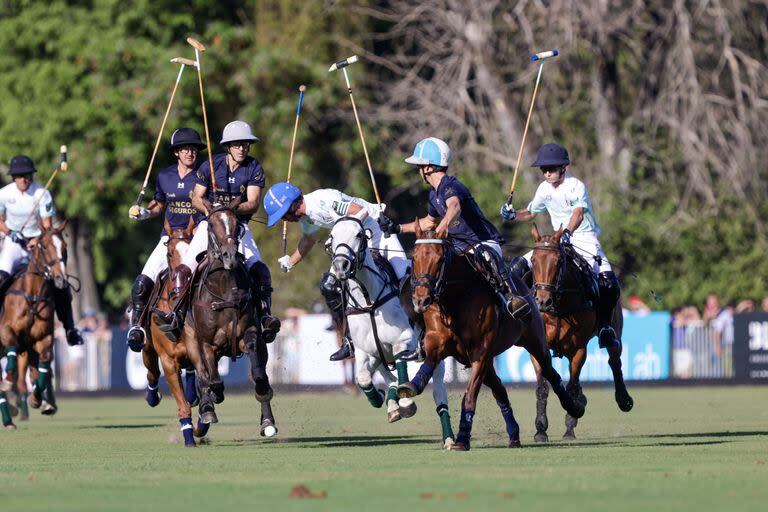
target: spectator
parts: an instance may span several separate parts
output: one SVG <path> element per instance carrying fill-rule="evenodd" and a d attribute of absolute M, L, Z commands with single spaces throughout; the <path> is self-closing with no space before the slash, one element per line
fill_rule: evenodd
<path fill-rule="evenodd" d="M 768 296 L 767 296 L 762 299 L 761 306 L 762 311 L 768 313 Z"/>
<path fill-rule="evenodd" d="M 93 332 L 97 329 L 97 325 L 96 314 L 93 308 L 84 308 L 83 316 L 80 320 L 77 325 L 81 332 L 86 333 Z"/>
<path fill-rule="evenodd" d="M 651 310 L 643 301 L 639 296 L 634 295 L 627 299 L 627 310 L 634 313 L 639 314 L 646 314 L 651 312 Z"/>
<path fill-rule="evenodd" d="M 712 321 L 719 315 L 720 311 L 720 302 L 716 294 L 709 294 L 706 299 L 704 311 L 702 319 L 704 324 L 708 324 Z"/>
<path fill-rule="evenodd" d="M 726 305 L 711 322 L 713 337 L 713 344 L 714 354 L 717 359 L 722 359 L 725 346 L 730 347 L 733 343 L 733 317 L 734 309 L 732 305 Z"/>
<path fill-rule="evenodd" d="M 735 314 L 746 313 L 751 313 L 755 311 L 755 305 L 753 299 L 746 299 L 739 302 L 736 307 L 734 311 Z"/>

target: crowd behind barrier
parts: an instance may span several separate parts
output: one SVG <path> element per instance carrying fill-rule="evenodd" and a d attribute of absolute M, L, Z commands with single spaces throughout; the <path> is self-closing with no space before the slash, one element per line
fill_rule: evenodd
<path fill-rule="evenodd" d="M 626 379 L 638 381 L 658 381 L 670 379 L 687 379 L 743 382 L 747 380 L 768 382 L 768 312 L 725 308 L 699 315 L 695 308 L 680 308 L 671 312 L 653 312 L 639 307 L 630 300 L 624 312 L 624 321 L 622 365 Z M 104 316 L 88 311 L 80 324 L 85 342 L 82 346 L 68 347 L 59 325 L 55 333 L 55 382 L 60 391 L 125 391 L 145 389 L 146 374 L 141 355 L 129 351 L 125 344 L 126 326 L 109 326 Z M 328 361 L 328 355 L 337 348 L 336 334 L 330 329 L 330 316 L 326 314 L 309 314 L 295 309 L 285 320 L 279 338 L 269 346 L 270 356 L 268 370 L 272 383 L 312 386 L 354 384 L 354 362 L 338 363 Z M 514 347 L 495 359 L 497 371 L 504 382 L 534 382 L 535 376 L 529 356 L 522 348 Z M 582 381 L 612 381 L 607 352 L 593 338 L 588 347 L 588 357 L 581 376 Z M 227 357 L 220 361 L 220 372 L 228 386 L 250 386 L 250 376 L 247 357 L 233 362 Z M 468 370 L 450 358 L 446 363 L 446 382 L 467 382 Z M 568 361 L 564 358 L 554 358 L 554 366 L 564 379 L 568 377 Z M 418 371 L 418 363 L 411 363 L 410 373 Z"/>

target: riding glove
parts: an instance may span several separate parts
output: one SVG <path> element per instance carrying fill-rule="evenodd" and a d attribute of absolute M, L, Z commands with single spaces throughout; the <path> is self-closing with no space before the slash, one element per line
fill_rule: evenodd
<path fill-rule="evenodd" d="M 14 242 L 20 245 L 26 245 L 27 240 L 20 231 L 11 231 L 8 236 Z"/>
<path fill-rule="evenodd" d="M 293 267 L 293 266 L 290 262 L 290 257 L 289 255 L 285 255 L 278 259 L 278 263 L 280 264 L 281 269 L 284 273 L 288 273 Z"/>
<path fill-rule="evenodd" d="M 514 208 L 511 204 L 504 203 L 501 208 L 500 213 L 502 219 L 506 221 L 515 220 L 516 216 L 516 212 Z"/>
<path fill-rule="evenodd" d="M 378 222 L 380 227 L 383 233 L 388 236 L 393 234 L 397 234 L 401 232 L 401 226 L 388 217 L 383 213 L 379 214 Z"/>
<path fill-rule="evenodd" d="M 143 207 L 133 206 L 129 211 L 129 217 L 136 220 L 144 220 L 149 218 L 152 212 L 148 209 Z"/>
<path fill-rule="evenodd" d="M 563 243 L 570 244 L 571 242 L 571 238 L 572 234 L 569 229 L 566 228 L 563 232 L 563 233 L 560 240 L 562 244 Z"/>

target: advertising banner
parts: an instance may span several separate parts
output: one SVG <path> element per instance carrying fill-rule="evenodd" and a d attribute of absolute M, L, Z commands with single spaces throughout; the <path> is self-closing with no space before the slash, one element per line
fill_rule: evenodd
<path fill-rule="evenodd" d="M 735 377 L 742 379 L 753 379 L 768 380 L 768 313 L 759 312 L 734 315 L 734 353 Z"/>

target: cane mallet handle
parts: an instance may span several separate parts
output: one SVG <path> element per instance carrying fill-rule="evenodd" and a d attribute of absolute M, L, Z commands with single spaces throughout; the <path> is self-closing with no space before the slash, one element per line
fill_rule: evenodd
<path fill-rule="evenodd" d="M 211 185 L 215 201 L 217 189 L 215 174 L 211 149 L 209 129 L 207 119 L 207 115 L 204 96 L 200 58 L 200 53 L 206 51 L 206 47 L 200 41 L 188 36 L 187 41 L 195 50 L 195 59 L 198 77 L 205 133 L 211 179 Z"/>
<path fill-rule="evenodd" d="M 43 189 L 47 192 L 55 177 L 59 171 L 64 172 L 68 171 L 67 152 L 67 145 L 60 145 L 60 165 L 53 172 L 47 181 Z M 31 211 L 22 224 L 20 231 L 23 231 L 29 221 L 35 213 L 41 201 L 45 195 L 43 192 L 36 200 Z"/>
<path fill-rule="evenodd" d="M 507 205 L 511 205 L 521 160 L 529 126 L 542 73 L 544 60 L 555 57 L 559 54 L 558 50 L 551 50 L 540 52 L 531 56 L 531 61 L 540 61 L 533 93 L 526 120 L 519 151 L 515 166 L 512 183 L 507 201 Z"/>
<path fill-rule="evenodd" d="M 290 183 L 291 179 L 292 166 L 297 130 L 300 118 L 303 101 L 304 93 L 306 89 L 306 86 L 302 84 L 299 88 L 299 96 L 293 133 L 290 151 L 287 178 L 287 182 Z M 283 220 L 282 245 L 282 253 L 284 257 L 287 252 L 287 222 Z"/>
<path fill-rule="evenodd" d="M 148 182 L 164 131 L 174 100 L 178 87 L 182 77 L 185 65 L 194 65 L 195 63 L 187 59 L 175 58 L 170 62 L 181 64 L 178 74 L 171 93 L 170 97 L 161 125 L 153 150 L 151 157 L 140 192 L 137 199 L 136 205 L 132 206 L 130 210 L 130 214 L 138 214 L 138 210 L 144 200 L 146 189 Z"/>
<path fill-rule="evenodd" d="M 205 52 L 207 48 L 204 44 L 199 41 L 191 37 L 187 37 L 186 41 L 197 50 L 200 52 Z"/>

